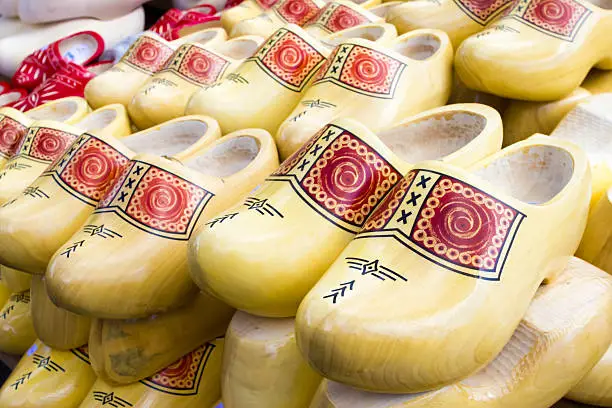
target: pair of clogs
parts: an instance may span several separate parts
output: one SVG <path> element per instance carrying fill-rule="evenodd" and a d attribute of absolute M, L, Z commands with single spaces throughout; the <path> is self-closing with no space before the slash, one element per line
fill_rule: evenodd
<path fill-rule="evenodd" d="M 251 126 L 263 128 L 276 135 L 276 140 L 282 160 L 289 157 L 326 123 L 339 117 L 356 118 L 375 131 L 391 125 L 408 116 L 446 103 L 451 88 L 452 48 L 445 33 L 433 30 L 419 30 L 397 37 L 386 28 L 387 24 L 372 24 L 348 29 L 334 34 L 321 43 L 296 25 L 289 25 L 273 34 L 252 58 L 248 59 L 229 76 L 214 86 L 204 88 L 193 95 L 185 111 L 189 114 L 206 114 L 217 118 L 224 133 Z M 330 42 L 336 47 L 331 54 L 325 44 Z"/>

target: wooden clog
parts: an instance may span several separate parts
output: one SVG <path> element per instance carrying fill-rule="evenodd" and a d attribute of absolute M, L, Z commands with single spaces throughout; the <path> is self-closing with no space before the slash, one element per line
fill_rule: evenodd
<path fill-rule="evenodd" d="M 6 283 L 4 277 L 0 275 L 0 305 L 4 306 L 8 300 L 12 292 Z"/>
<path fill-rule="evenodd" d="M 589 72 L 589 74 L 585 80 L 581 85 L 581 87 L 589 91 L 593 94 L 612 92 L 612 71 L 609 71 L 594 69 Z"/>
<path fill-rule="evenodd" d="M 345 29 L 322 37 L 320 40 L 323 45 L 327 47 L 331 54 L 337 46 L 350 40 L 361 39 L 374 42 L 384 47 L 392 46 L 393 41 L 397 38 L 397 31 L 393 25 L 385 23 L 368 23 Z"/>
<path fill-rule="evenodd" d="M 33 121 L 25 114 L 13 108 L 0 108 L 0 169 L 15 155 L 21 141 L 24 137 Z"/>
<path fill-rule="evenodd" d="M 224 334 L 232 317 L 234 310 L 213 297 L 200 292 L 189 304 L 175 310 L 141 319 L 119 320 L 95 319 L 90 336 L 90 347 L 93 367 L 97 375 L 109 384 L 129 384 L 143 379 L 152 375 L 198 347 L 204 340 L 209 341 Z"/>
<path fill-rule="evenodd" d="M 2 265 L 0 265 L 0 275 L 4 284 L 8 287 L 11 293 L 20 292 L 30 289 L 31 286 L 32 276 L 31 274 L 22 272 Z"/>
<path fill-rule="evenodd" d="M 126 37 L 143 31 L 145 19 L 145 14 L 143 8 L 138 8 L 123 16 L 109 20 L 101 20 L 89 18 L 81 18 L 49 24 L 28 25 L 22 30 L 14 34 L 0 39 L 0 74 L 11 78 L 20 64 L 28 55 L 63 37 L 81 31 L 94 31 L 102 36 L 106 47 L 112 47 Z"/>
<path fill-rule="evenodd" d="M 321 0 L 279 0 L 274 5 L 257 16 L 240 22 L 234 25 L 230 33 L 231 37 L 250 35 L 257 35 L 266 38 L 271 36 L 278 30 L 290 24 L 294 24 L 299 26 L 303 26 L 316 16 L 325 5 L 325 1 Z"/>
<path fill-rule="evenodd" d="M 280 29 L 266 41 L 253 57 L 248 59 L 230 75 L 213 86 L 203 88 L 193 95 L 186 109 L 186 114 L 207 114 L 218 120 L 223 133 L 233 132 L 239 129 L 253 127 L 262 128 L 273 134 L 277 131 L 278 127 L 295 106 L 317 71 L 324 63 L 329 52 L 322 44 L 296 25 L 291 24 Z"/>
<path fill-rule="evenodd" d="M 316 37 L 321 38 L 333 33 L 357 26 L 369 23 L 383 23 L 385 19 L 377 15 L 349 0 L 335 0 L 328 3 L 309 21 L 304 25 L 304 29 L 310 34 Z"/>
<path fill-rule="evenodd" d="M 147 153 L 159 156 L 171 156 L 183 160 L 198 154 L 221 135 L 218 125 L 214 119 L 201 116 L 190 116 L 181 118 L 119 140 L 104 134 L 85 133 L 68 145 L 61 158 L 34 180 L 20 196 L 16 196 L 11 203 L 0 208 L 0 263 L 28 273 L 44 274 L 48 263 L 54 253 L 82 227 L 89 240 L 104 239 L 113 239 L 121 241 L 121 233 L 108 225 L 86 222 L 104 195 L 120 175 L 133 156 L 138 153 Z M 97 112 L 101 115 L 115 112 L 114 109 L 103 108 L 86 117 L 85 121 L 94 122 L 92 118 Z M 88 123 L 87 128 L 99 128 L 95 123 Z M 121 105 L 113 105 L 120 108 L 125 115 L 125 108 Z M 112 120 L 111 116 L 104 119 Z"/>
<path fill-rule="evenodd" d="M 551 282 L 539 288 L 526 314 L 503 350 L 492 362 L 479 372 L 452 385 L 428 393 L 399 395 L 369 393 L 330 381 L 324 380 L 310 408 L 432 408 L 436 407 L 453 408 L 548 408 L 555 402 L 587 372 L 607 348 L 607 343 L 612 336 L 612 279 L 600 270 L 574 257 L 563 272 Z"/>
<path fill-rule="evenodd" d="M 323 126 L 336 118 L 345 117 L 356 119 L 376 132 L 414 114 L 445 104 L 450 94 L 452 81 L 452 48 L 446 33 L 434 30 L 417 30 L 396 38 L 388 47 L 360 39 L 349 40 L 337 46 L 325 66 L 321 68 L 312 86 L 304 93 L 300 102 L 280 126 L 275 138 L 282 159 L 286 159 Z"/>
<path fill-rule="evenodd" d="M 245 0 L 236 6 L 222 11 L 220 20 L 223 28 L 229 33 L 231 32 L 234 26 L 242 21 L 256 17 L 274 5 L 279 0 Z"/>
<path fill-rule="evenodd" d="M 602 197 L 592 205 L 586 228 L 582 237 L 581 243 L 576 252 L 576 256 L 612 274 L 612 231 L 608 227 L 612 221 L 612 189 L 609 189 Z"/>
<path fill-rule="evenodd" d="M 75 0 L 71 1 L 57 0 L 19 0 L 18 10 L 19 18 L 26 23 L 35 24 L 66 20 L 77 18 L 89 17 L 103 20 L 107 20 L 123 16 L 139 7 L 148 0 L 109 0 L 105 1 L 89 0 Z"/>
<path fill-rule="evenodd" d="M 456 75 L 453 76 L 453 87 L 447 104 L 466 103 L 478 103 L 490 106 L 496 109 L 500 114 L 504 113 L 508 104 L 507 100 L 495 95 L 488 94 L 483 92 L 472 90 L 466 87 Z"/>
<path fill-rule="evenodd" d="M 32 276 L 31 293 L 31 310 L 33 326 L 37 337 L 47 345 L 55 349 L 62 350 L 69 350 L 83 346 L 88 343 L 91 324 L 91 319 L 85 316 L 77 315 L 57 307 L 52 303 L 47 294 L 45 284 L 45 277 L 38 275 Z"/>
<path fill-rule="evenodd" d="M 66 97 L 49 102 L 28 111 L 25 115 L 32 120 L 49 120 L 61 122 L 69 125 L 73 125 L 77 123 L 90 113 L 90 108 L 85 99 L 81 97 Z"/>
<path fill-rule="evenodd" d="M 370 7 L 369 10 L 372 13 L 382 18 L 383 20 L 388 21 L 390 16 L 389 12 L 395 7 L 404 3 L 405 2 L 398 0 L 393 1 L 389 1 Z"/>
<path fill-rule="evenodd" d="M 313 371 L 303 359 L 296 344 L 293 318 L 275 319 L 259 317 L 237 311 L 227 331 L 222 376 L 222 392 L 225 408 L 261 407 L 272 408 L 307 408 L 321 380 L 320 375 Z"/>
<path fill-rule="evenodd" d="M 480 105 L 457 105 L 433 110 L 411 118 L 377 136 L 358 122 L 348 119 L 338 119 L 323 128 L 263 183 L 261 187 L 242 202 L 208 222 L 190 242 L 190 273 L 197 285 L 238 309 L 260 316 L 277 317 L 294 316 L 301 300 L 361 228 L 376 206 L 411 167 L 411 163 L 426 159 L 439 159 L 466 166 L 497 151 L 501 145 L 501 118 L 493 109 Z"/>
<path fill-rule="evenodd" d="M 448 35 L 455 49 L 468 37 L 483 30 L 512 7 L 513 0 L 500 0 L 493 2 L 481 2 L 470 0 L 442 0 L 434 2 L 422 0 L 408 1 L 389 10 L 387 21 L 395 25 L 401 34 L 417 29 L 427 28 L 445 31 Z"/>
<path fill-rule="evenodd" d="M 479 370 L 492 361 L 510 339 L 543 280 L 553 280 L 576 249 L 585 226 L 590 196 L 590 172 L 587 156 L 578 146 L 566 141 L 544 136 L 534 136 L 488 157 L 465 170 L 448 163 L 427 161 L 416 165 L 377 208 L 362 230 L 340 255 L 301 303 L 296 322 L 298 345 L 310 364 L 329 379 L 366 390 L 393 393 L 410 393 L 430 390 L 457 382 Z M 546 242 L 545 246 L 534 250 L 538 242 Z"/>
<path fill-rule="evenodd" d="M 235 38 L 220 44 L 209 46 L 192 43 L 184 44 L 177 49 L 164 68 L 153 75 L 135 94 L 128 107 L 131 117 L 138 128 L 143 129 L 171 119 L 183 116 L 190 97 L 198 90 L 205 86 L 211 86 L 234 71 L 246 58 L 252 57 L 264 40 L 257 36 L 247 36 Z"/>
<path fill-rule="evenodd" d="M 163 68 L 178 46 L 184 42 L 192 40 L 201 44 L 214 44 L 225 40 L 226 36 L 225 32 L 220 29 L 210 29 L 170 42 L 165 40 L 157 34 L 152 32 L 145 32 L 131 46 L 118 63 L 109 70 L 90 81 L 85 89 L 85 96 L 88 102 L 92 107 L 97 108 L 114 103 L 118 103 L 127 107 L 133 96 L 144 83 L 155 73 Z"/>
<path fill-rule="evenodd" d="M 86 130 L 90 134 L 100 137 L 108 136 L 118 138 L 122 138 L 131 134 L 132 130 L 131 124 L 126 110 L 124 106 L 119 104 L 110 104 L 94 111 L 83 118 L 74 124 L 75 127 Z"/>
<path fill-rule="evenodd" d="M 612 69 L 612 7 L 603 2 L 597 3 L 584 0 L 520 0 L 513 3 L 513 8 L 505 17 L 496 21 L 484 31 L 465 39 L 457 51 L 455 65 L 458 75 L 469 88 L 513 99 L 536 101 L 549 101 L 561 99 L 579 87 L 591 68 Z"/>
<path fill-rule="evenodd" d="M 612 407 L 612 347 L 610 347 L 604 356 L 597 364 L 565 397 L 582 403 L 605 407 Z"/>
<path fill-rule="evenodd" d="M 591 167 L 592 179 L 592 196 L 591 203 L 592 207 L 603 196 L 612 183 L 612 145 L 609 141 L 609 133 L 612 129 L 612 93 L 591 96 L 570 111 L 550 134 L 550 136 L 572 142 L 578 145 L 587 153 Z"/>
<path fill-rule="evenodd" d="M 278 165 L 276 148 L 270 134 L 260 129 L 244 129 L 225 136 L 183 163 L 140 153 L 132 159 L 119 178 L 107 192 L 79 232 L 75 233 L 53 256 L 47 270 L 47 289 L 55 304 L 73 312 L 102 318 L 123 319 L 143 317 L 185 304 L 198 290 L 189 277 L 187 263 L 187 241 L 199 225 L 232 205 L 264 180 Z M 115 238 L 92 237 L 91 226 L 111 230 Z M 119 281 L 122 291 L 115 290 Z"/>
<path fill-rule="evenodd" d="M 17 293 L 13 293 L 0 311 L 0 351 L 8 354 L 21 355 L 29 348 L 36 339 L 36 335 L 33 328 L 30 305 L 30 290 Z"/>
<path fill-rule="evenodd" d="M 585 101 L 592 94 L 585 89 L 580 87 L 564 98 L 556 101 L 548 102 L 514 101 L 510 102 L 503 115 L 504 123 L 504 146 L 526 139 L 536 133 L 545 134 L 550 134 L 564 117 L 580 103 Z"/>
<path fill-rule="evenodd" d="M 65 351 L 53 349 L 39 340 L 36 340 L 19 362 L 0 390 L 0 405 L 4 408 L 78 408 L 80 404 L 95 381 L 96 377 L 90 365 L 86 347 Z"/>
<path fill-rule="evenodd" d="M 107 383 L 102 378 L 97 380 L 87 395 L 80 408 L 97 408 L 106 406 L 120 408 L 136 407 L 183 408 L 196 408 L 209 407 L 221 397 L 220 386 L 224 339 L 216 339 L 197 348 L 149 378 L 125 386 L 113 386 Z"/>

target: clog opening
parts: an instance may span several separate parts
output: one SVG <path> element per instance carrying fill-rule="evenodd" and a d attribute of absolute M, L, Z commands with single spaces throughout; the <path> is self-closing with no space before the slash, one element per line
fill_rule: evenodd
<path fill-rule="evenodd" d="M 398 5 L 404 3 L 399 1 L 398 1 L 395 1 L 387 3 L 369 9 L 370 12 L 375 15 L 382 18 L 386 19 L 390 10 Z"/>
<path fill-rule="evenodd" d="M 228 41 L 216 47 L 215 50 L 224 55 L 230 58 L 235 60 L 239 60 L 251 57 L 257 50 L 261 44 L 253 38 L 238 38 L 233 40 Z"/>
<path fill-rule="evenodd" d="M 433 56 L 441 47 L 441 42 L 439 38 L 432 34 L 424 34 L 408 38 L 398 43 L 393 47 L 395 51 L 409 58 L 416 60 L 425 60 Z"/>
<path fill-rule="evenodd" d="M 158 156 L 172 156 L 190 147 L 203 137 L 208 130 L 208 126 L 206 122 L 195 120 L 187 120 L 163 124 L 155 129 L 138 133 L 124 138 L 122 138 L 122 142 L 130 149 L 138 153 L 146 153 Z"/>
<path fill-rule="evenodd" d="M 52 103 L 46 104 L 38 108 L 36 108 L 26 113 L 28 117 L 34 120 L 51 120 L 63 122 L 71 118 L 77 111 L 79 107 L 76 101 L 72 100 L 65 100 Z"/>
<path fill-rule="evenodd" d="M 559 194 L 572 178 L 574 167 L 572 156 L 565 150 L 559 147 L 543 145 L 526 146 L 519 150 L 503 155 L 484 167 L 473 172 L 478 176 L 484 179 L 503 192 L 517 199 L 527 203 L 536 205 L 546 203 Z"/>
<path fill-rule="evenodd" d="M 188 27 L 180 30 L 179 35 L 181 37 L 181 41 L 188 42 L 193 42 L 201 44 L 205 44 L 216 38 L 219 34 L 219 29 L 213 28 L 218 26 L 217 21 L 213 22 L 209 22 L 199 25 Z M 216 25 L 211 25 L 214 23 Z"/>
<path fill-rule="evenodd" d="M 404 160 L 410 163 L 415 163 L 420 161 L 440 159 L 455 152 L 469 143 L 482 133 L 488 123 L 485 117 L 474 112 L 466 111 L 449 111 L 430 115 L 416 120 L 407 122 L 383 131 L 378 134 L 379 138 L 395 153 Z"/>
<path fill-rule="evenodd" d="M 117 119 L 117 113 L 116 109 L 101 109 L 103 110 L 96 111 L 88 115 L 83 119 L 74 125 L 84 131 L 90 131 L 104 129 Z"/>
<path fill-rule="evenodd" d="M 90 34 L 84 33 L 64 40 L 60 42 L 59 47 L 60 54 L 67 60 L 80 65 L 91 59 L 94 55 L 98 48 L 98 40 Z"/>
<path fill-rule="evenodd" d="M 208 175 L 221 178 L 230 176 L 240 171 L 249 165 L 257 156 L 260 150 L 260 144 L 259 140 L 251 136 L 245 135 L 222 140 L 203 154 L 185 163 L 186 166 Z"/>
<path fill-rule="evenodd" d="M 9 104 L 18 100 L 22 97 L 21 93 L 17 92 L 10 92 L 0 95 L 0 107 Z"/>
<path fill-rule="evenodd" d="M 385 33 L 385 29 L 378 25 L 374 25 L 370 26 L 360 26 L 347 29 L 338 32 L 324 40 L 320 41 L 329 47 L 334 47 L 350 39 L 359 38 L 372 41 L 378 41 Z"/>

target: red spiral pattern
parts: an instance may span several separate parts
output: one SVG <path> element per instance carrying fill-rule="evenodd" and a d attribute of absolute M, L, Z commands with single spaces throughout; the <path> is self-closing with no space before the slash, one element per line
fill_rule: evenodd
<path fill-rule="evenodd" d="M 277 9 L 280 15 L 288 22 L 302 26 L 315 16 L 320 9 L 317 5 L 309 0 L 287 0 L 280 4 L 279 4 Z"/>
<path fill-rule="evenodd" d="M 356 56 L 351 67 L 351 73 L 359 82 L 372 85 L 383 85 L 389 73 L 387 64 L 384 62 L 373 58 L 365 54 Z"/>
<path fill-rule="evenodd" d="M 370 193 L 371 186 L 370 183 L 374 175 L 371 168 L 366 166 L 365 162 L 354 156 L 336 156 L 326 164 L 333 170 L 326 172 L 322 172 L 321 182 L 323 189 L 338 201 L 348 203 L 356 201 L 363 201 Z"/>
<path fill-rule="evenodd" d="M 142 201 L 143 211 L 148 214 L 153 218 L 157 220 L 174 220 L 180 218 L 186 206 L 188 199 L 187 195 L 182 189 L 175 185 L 163 183 L 158 183 L 149 187 Z"/>
<path fill-rule="evenodd" d="M 301 46 L 294 41 L 288 40 L 279 47 L 274 55 L 274 62 L 283 72 L 298 72 L 304 69 L 305 64 L 307 60 L 307 56 Z"/>
<path fill-rule="evenodd" d="M 187 65 L 189 70 L 194 73 L 198 75 L 208 75 L 213 68 L 213 64 L 210 59 L 203 55 L 195 55 L 189 60 Z"/>
<path fill-rule="evenodd" d="M 328 23 L 328 27 L 334 32 L 340 31 L 349 28 L 354 27 L 358 25 L 366 23 L 368 20 L 359 14 L 345 6 L 339 6 L 329 19 Z"/>
<path fill-rule="evenodd" d="M 66 134 L 62 132 L 41 128 L 38 132 L 33 143 L 32 154 L 36 157 L 52 161 L 58 158 L 67 148 L 69 142 L 71 142 L 74 136 Z M 68 140 L 68 135 L 71 140 Z"/>
<path fill-rule="evenodd" d="M 142 43 L 138 48 L 134 56 L 141 61 L 147 63 L 154 63 L 160 56 L 159 49 L 150 43 Z"/>
<path fill-rule="evenodd" d="M 115 178 L 117 171 L 117 166 L 114 160 L 107 156 L 97 149 L 92 148 L 83 152 L 83 153 L 75 164 L 74 171 L 74 175 L 81 184 L 91 187 L 102 188 L 107 185 Z"/>
<path fill-rule="evenodd" d="M 496 0 L 470 0 L 469 2 L 472 7 L 478 10 L 484 10 L 488 9 L 492 6 L 498 1 Z"/>
<path fill-rule="evenodd" d="M 5 117 L 0 123 L 0 153 L 9 156 L 11 156 L 15 154 L 20 141 L 21 141 L 27 130 L 25 127 Z"/>
<path fill-rule="evenodd" d="M 537 4 L 534 10 L 535 15 L 542 21 L 551 25 L 561 27 L 567 25 L 571 20 L 573 13 L 573 9 L 570 4 L 557 0 L 543 0 Z"/>

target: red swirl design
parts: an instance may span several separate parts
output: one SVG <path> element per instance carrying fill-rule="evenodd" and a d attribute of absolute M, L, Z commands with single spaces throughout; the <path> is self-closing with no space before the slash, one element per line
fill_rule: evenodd
<path fill-rule="evenodd" d="M 25 127 L 18 124 L 7 118 L 2 121 L 2 125 L 0 127 L 0 154 L 11 156 L 15 154 L 17 149 L 27 130 Z"/>
<path fill-rule="evenodd" d="M 348 156 L 336 156 L 327 164 L 332 171 L 326 172 L 322 172 L 321 182 L 323 189 L 340 202 L 351 203 L 356 201 L 361 202 L 371 194 L 371 187 L 370 182 L 375 178 L 371 168 L 365 165 L 365 162 L 358 157 Z"/>
<path fill-rule="evenodd" d="M 288 40 L 279 47 L 274 55 L 274 62 L 282 71 L 289 72 L 298 72 L 304 69 L 307 58 L 303 49 L 294 41 Z"/>
<path fill-rule="evenodd" d="M 315 16 L 319 10 L 319 7 L 314 3 L 309 0 L 286 0 L 285 2 L 277 5 L 279 14 L 288 22 L 302 26 Z"/>
<path fill-rule="evenodd" d="M 188 198 L 183 190 L 175 185 L 163 183 L 158 183 L 153 185 L 148 189 L 142 202 L 143 210 L 156 220 L 172 220 L 180 218 L 187 204 Z"/>
<path fill-rule="evenodd" d="M 67 140 L 59 135 L 47 132 L 41 130 L 37 136 L 37 151 L 40 155 L 53 158 L 53 160 L 57 158 L 67 147 Z"/>
<path fill-rule="evenodd" d="M 213 69 L 213 65 L 212 61 L 203 55 L 196 55 L 189 60 L 187 65 L 189 70 L 194 73 L 198 75 L 205 75 L 209 73 Z"/>
<path fill-rule="evenodd" d="M 193 362 L 192 353 L 186 355 L 177 361 L 167 367 L 158 373 L 155 377 L 155 381 L 160 383 L 163 385 L 169 385 L 174 386 L 177 379 L 187 378 L 190 373 Z"/>
<path fill-rule="evenodd" d="M 332 15 L 328 24 L 333 30 L 334 32 L 339 31 L 356 26 L 365 22 L 366 20 L 351 10 L 339 9 Z"/>
<path fill-rule="evenodd" d="M 573 14 L 573 8 L 569 4 L 556 0 L 545 0 L 537 4 L 534 10 L 535 15 L 544 22 L 556 26 L 564 26 L 570 22 Z"/>
<path fill-rule="evenodd" d="M 492 235 L 495 235 L 495 230 L 496 220 L 489 211 L 485 208 L 462 198 L 458 197 L 444 203 L 439 210 L 439 219 L 444 221 L 442 222 L 433 223 L 431 227 L 434 236 L 435 236 L 447 245 L 460 249 L 472 251 L 480 251 L 487 246 Z"/>
<path fill-rule="evenodd" d="M 112 159 L 95 148 L 91 148 L 83 152 L 74 168 L 74 175 L 80 183 L 90 187 L 94 187 L 98 188 L 103 187 L 108 184 L 115 178 L 117 171 L 117 165 Z"/>
<path fill-rule="evenodd" d="M 375 59 L 365 54 L 361 54 L 356 56 L 351 67 L 351 73 L 359 82 L 374 85 L 380 85 L 384 83 L 388 75 L 388 67 L 385 62 Z"/>
<path fill-rule="evenodd" d="M 147 63 L 154 63 L 160 56 L 159 49 L 150 43 L 142 43 L 137 49 L 135 57 L 141 61 Z"/>

